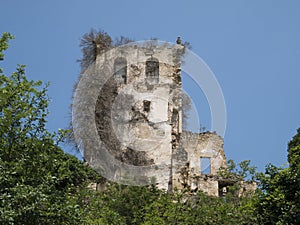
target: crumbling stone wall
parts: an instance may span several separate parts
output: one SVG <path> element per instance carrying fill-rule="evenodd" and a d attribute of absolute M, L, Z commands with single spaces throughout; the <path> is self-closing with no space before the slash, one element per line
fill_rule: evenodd
<path fill-rule="evenodd" d="M 174 171 L 173 176 L 173 188 L 181 189 L 186 188 L 192 192 L 196 192 L 200 190 L 212 196 L 222 196 L 227 195 L 228 187 L 233 186 L 237 186 L 237 191 L 236 195 L 240 197 L 250 196 L 255 192 L 257 185 L 255 182 L 248 182 L 238 179 L 237 180 L 231 179 L 226 179 L 220 176 L 219 171 L 220 168 L 227 168 L 226 159 L 223 147 L 224 142 L 222 137 L 213 132 L 195 133 L 189 132 L 183 132 L 181 135 L 181 140 L 180 148 L 177 149 L 177 153 L 173 158 Z M 201 157 L 210 158 L 210 173 L 206 174 L 202 173 L 201 168 Z"/>
<path fill-rule="evenodd" d="M 200 157 L 209 157 L 211 160 L 211 174 L 217 174 L 218 170 L 222 167 L 226 167 L 226 159 L 223 147 L 224 143 L 224 139 L 215 133 L 217 132 L 208 132 L 200 133 L 184 132 L 181 137 L 182 147 L 189 153 L 188 158 L 190 165 L 190 169 L 192 173 L 196 174 L 200 174 Z"/>
<path fill-rule="evenodd" d="M 210 195 L 218 196 L 219 191 L 218 180 L 219 178 L 217 174 L 218 170 L 222 167 L 226 167 L 226 159 L 223 147 L 223 138 L 219 136 L 214 132 L 195 133 L 189 132 L 183 132 L 181 135 L 181 143 L 180 147 L 177 151 L 176 157 L 174 157 L 174 162 L 173 164 L 175 168 L 173 175 L 173 188 L 181 189 L 188 187 L 192 191 L 201 190 Z M 210 174 L 204 174 L 201 172 L 200 157 L 205 157 L 210 158 Z"/>

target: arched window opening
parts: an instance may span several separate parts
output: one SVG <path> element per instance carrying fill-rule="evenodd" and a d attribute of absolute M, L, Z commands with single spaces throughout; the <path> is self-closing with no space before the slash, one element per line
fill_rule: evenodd
<path fill-rule="evenodd" d="M 116 81 L 122 83 L 126 84 L 127 80 L 127 60 L 124 58 L 120 57 L 116 59 L 115 58 L 114 67 L 114 73 Z"/>
<path fill-rule="evenodd" d="M 146 78 L 149 83 L 158 83 L 159 81 L 159 61 L 155 58 L 151 58 L 146 61 Z"/>

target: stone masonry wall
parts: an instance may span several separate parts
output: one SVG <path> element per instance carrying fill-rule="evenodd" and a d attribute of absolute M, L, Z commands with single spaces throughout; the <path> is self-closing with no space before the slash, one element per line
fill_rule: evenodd
<path fill-rule="evenodd" d="M 209 195 L 218 196 L 219 189 L 218 186 L 218 178 L 217 173 L 220 167 L 226 167 L 226 158 L 224 153 L 223 144 L 223 139 L 214 132 L 195 133 L 189 132 L 183 132 L 181 135 L 181 147 L 178 154 L 181 155 L 181 159 L 185 159 L 184 161 L 175 159 L 173 164 L 175 168 L 173 175 L 173 188 L 177 188 L 180 189 L 186 187 L 190 188 L 192 190 L 201 190 L 209 194 Z M 210 158 L 210 174 L 202 174 L 201 172 L 200 157 L 206 157 Z"/>

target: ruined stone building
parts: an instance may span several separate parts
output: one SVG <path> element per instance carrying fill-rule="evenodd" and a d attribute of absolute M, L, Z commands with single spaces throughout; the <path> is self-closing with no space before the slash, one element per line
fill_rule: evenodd
<path fill-rule="evenodd" d="M 84 143 L 84 158 L 95 168 L 106 176 L 118 180 L 127 176 L 129 181 L 135 179 L 135 172 L 140 175 L 139 182 L 156 182 L 159 188 L 167 190 L 180 189 L 187 187 L 194 191 L 201 190 L 211 195 L 217 196 L 221 193 L 226 191 L 226 185 L 218 175 L 218 170 L 222 167 L 226 167 L 226 159 L 223 147 L 223 138 L 214 132 L 195 133 L 182 131 L 182 90 L 180 60 L 185 48 L 181 44 L 169 45 L 147 42 L 146 44 L 140 45 L 133 44 L 129 46 L 121 47 L 112 50 L 98 56 L 92 73 L 101 73 L 101 79 L 105 79 L 95 100 L 96 106 L 88 110 L 94 112 L 94 116 L 99 142 Z M 86 138 L 93 137 L 91 131 L 81 131 Z M 90 150 L 96 145 L 106 149 L 105 154 L 98 149 Z M 125 174 L 123 168 L 131 166 Z M 91 83 L 100 78 L 94 77 Z M 151 168 L 146 171 L 142 168 Z M 93 85 L 88 88 L 93 90 Z M 102 157 L 106 159 L 101 161 Z"/>

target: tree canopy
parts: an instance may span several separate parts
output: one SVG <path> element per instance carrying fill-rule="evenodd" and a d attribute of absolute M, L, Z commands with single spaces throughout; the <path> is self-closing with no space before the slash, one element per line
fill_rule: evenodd
<path fill-rule="evenodd" d="M 30 81 L 25 77 L 25 65 L 18 65 L 16 71 L 11 76 L 5 76 L 1 69 L 0 80 L 0 186 L 0 224 L 75 224 L 81 220 L 80 213 L 80 208 L 77 200 L 78 191 L 81 187 L 85 187 L 90 179 L 97 179 L 97 175 L 90 169 L 84 166 L 82 162 L 75 157 L 64 153 L 58 145 L 63 136 L 64 132 L 52 133 L 48 132 L 45 127 L 48 113 L 48 106 L 47 85 L 43 86 L 41 81 Z M 8 48 L 8 41 L 13 38 L 9 33 L 4 33 L 0 41 L 0 53 L 3 61 L 4 57 L 3 51 Z"/>
<path fill-rule="evenodd" d="M 279 168 L 271 164 L 267 165 L 265 173 L 262 173 L 258 176 L 260 181 L 260 190 L 258 193 L 258 201 L 256 205 L 256 209 L 259 221 L 263 224 L 300 224 L 300 138 L 300 129 L 298 129 L 297 133 L 288 144 L 288 158 L 289 166 L 286 168 Z"/>

